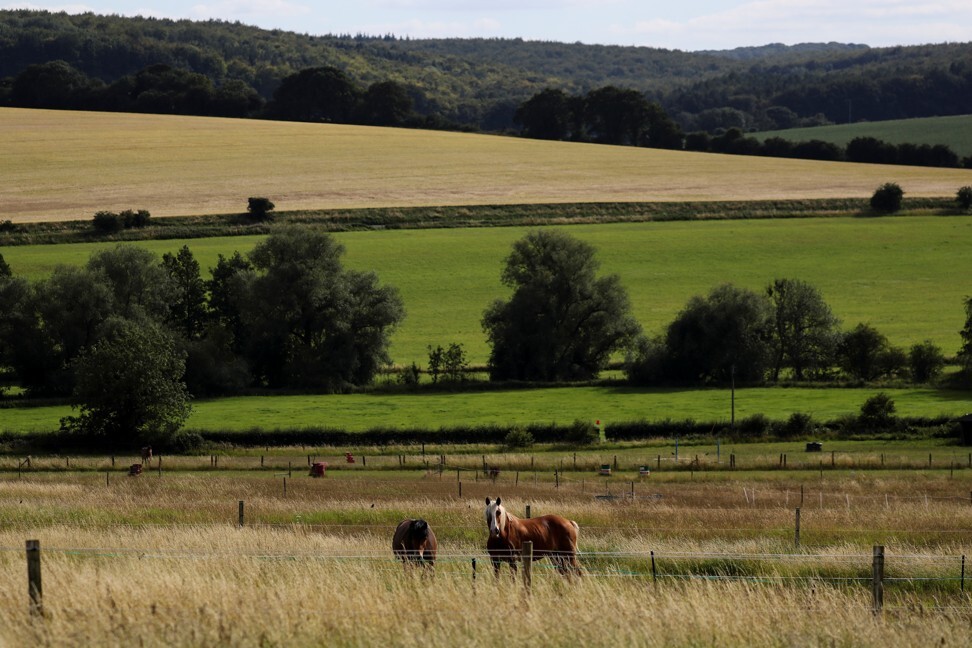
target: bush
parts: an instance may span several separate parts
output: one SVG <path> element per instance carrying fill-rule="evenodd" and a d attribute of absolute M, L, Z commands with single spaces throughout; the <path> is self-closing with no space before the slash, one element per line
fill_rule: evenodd
<path fill-rule="evenodd" d="M 765 435 L 772 425 L 770 419 L 765 415 L 761 413 L 757 413 L 744 418 L 736 423 L 736 429 L 743 437 L 757 437 Z"/>
<path fill-rule="evenodd" d="M 564 431 L 564 441 L 572 444 L 583 445 L 591 444 L 597 441 L 599 437 L 597 429 L 588 421 L 576 420 Z"/>
<path fill-rule="evenodd" d="M 398 382 L 403 385 L 413 387 L 418 385 L 420 380 L 420 370 L 416 363 L 413 361 L 410 366 L 404 368 L 398 377 Z"/>
<path fill-rule="evenodd" d="M 786 421 L 774 427 L 777 435 L 782 438 L 791 438 L 806 435 L 813 431 L 814 428 L 811 415 L 799 412 L 793 412 Z"/>
<path fill-rule="evenodd" d="M 107 233 L 114 233 L 120 231 L 124 226 L 124 221 L 116 213 L 108 211 L 99 211 L 94 215 L 93 222 L 94 228 L 100 232 Z"/>
<path fill-rule="evenodd" d="M 868 398 L 862 406 L 858 420 L 861 425 L 868 429 L 880 428 L 884 428 L 888 427 L 894 423 L 896 419 L 894 415 L 896 410 L 893 400 L 885 392 L 881 392 L 869 398 Z"/>
<path fill-rule="evenodd" d="M 515 427 L 507 433 L 504 439 L 504 444 L 510 448 L 526 448 L 532 446 L 534 443 L 534 437 L 530 432 L 519 427 Z"/>
<path fill-rule="evenodd" d="M 883 184 L 875 191 L 870 200 L 870 205 L 873 211 L 881 213 L 895 213 L 901 209 L 903 194 L 904 192 L 898 184 L 892 182 Z"/>
<path fill-rule="evenodd" d="M 275 207 L 274 203 L 265 197 L 248 197 L 248 212 L 253 219 L 260 220 L 267 220 L 271 218 L 270 213 Z"/>
<path fill-rule="evenodd" d="M 969 210 L 972 205 L 972 186 L 963 186 L 957 191 L 956 200 L 960 209 L 965 210 Z"/>
<path fill-rule="evenodd" d="M 118 215 L 126 229 L 133 228 L 141 228 L 148 224 L 150 217 L 149 211 L 145 210 L 127 210 L 122 212 Z"/>
<path fill-rule="evenodd" d="M 937 377 L 941 372 L 945 364 L 943 351 L 930 340 L 913 345 L 910 349 L 908 355 L 908 365 L 912 380 L 917 383 L 926 383 Z"/>

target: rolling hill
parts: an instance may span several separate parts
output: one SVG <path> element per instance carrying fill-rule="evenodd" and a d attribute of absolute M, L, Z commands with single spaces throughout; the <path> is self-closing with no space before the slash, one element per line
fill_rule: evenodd
<path fill-rule="evenodd" d="M 752 136 L 762 141 L 772 137 L 778 137 L 796 142 L 816 139 L 844 146 L 853 139 L 859 137 L 872 137 L 894 145 L 907 144 L 947 145 L 961 157 L 972 156 L 972 115 L 953 116 L 893 120 L 801 128 L 753 133 Z"/>
<path fill-rule="evenodd" d="M 970 170 L 850 164 L 706 154 L 663 150 L 534 140 L 461 133 L 337 125 L 153 115 L 12 109 L 0 109 L 0 135 L 6 151 L 0 160 L 0 195 L 4 196 L 1 217 L 16 222 L 89 219 L 98 210 L 148 209 L 154 216 L 242 213 L 248 196 L 268 196 L 280 210 L 364 207 L 608 202 L 703 201 L 848 197 L 867 198 L 882 182 L 897 181 L 910 196 L 953 196 L 957 188 L 972 182 Z"/>

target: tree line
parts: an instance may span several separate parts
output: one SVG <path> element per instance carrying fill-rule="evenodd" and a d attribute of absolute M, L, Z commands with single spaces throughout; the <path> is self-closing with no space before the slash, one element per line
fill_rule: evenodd
<path fill-rule="evenodd" d="M 369 385 L 389 363 L 389 337 L 406 312 L 396 288 L 380 285 L 374 273 L 345 270 L 340 261 L 344 249 L 329 234 L 286 226 L 275 231 L 246 255 L 220 256 L 206 280 L 188 245 L 159 259 L 143 248 L 123 244 L 94 253 L 84 266 L 57 266 L 49 278 L 32 283 L 13 275 L 0 255 L 0 367 L 31 396 L 67 396 L 78 412 L 62 420 L 63 429 L 114 447 L 141 441 L 173 443 L 190 411 L 190 398 L 241 393 L 253 387 L 337 392 Z M 846 331 L 814 286 L 797 279 L 774 279 L 762 293 L 725 284 L 692 298 L 660 335 L 646 336 L 631 313 L 630 301 L 617 275 L 599 276 L 595 248 L 559 230 L 536 230 L 514 244 L 500 275 L 511 296 L 486 305 L 481 322 L 491 350 L 488 363 L 490 381 L 537 383 L 595 380 L 618 354 L 624 354 L 627 379 L 637 385 L 759 384 L 764 382 L 905 379 L 921 383 L 936 380 L 947 360 L 942 350 L 928 340 L 901 350 L 871 325 L 862 322 Z M 466 361 L 461 344 L 429 347 L 429 376 L 446 381 L 460 380 Z M 956 355 L 965 378 L 972 378 L 972 298 L 966 298 L 963 345 Z"/>
<path fill-rule="evenodd" d="M 623 47 L 526 41 L 519 39 L 419 39 L 341 34 L 318 36 L 254 28 L 237 23 L 55 13 L 25 10 L 3 10 L 0 19 L 0 104 L 9 104 L 12 84 L 29 66 L 60 61 L 80 75 L 64 75 L 64 82 L 110 86 L 157 66 L 207 78 L 212 92 L 196 78 L 195 105 L 187 97 L 173 107 L 168 98 L 147 94 L 138 109 L 184 111 L 194 105 L 195 114 L 245 115 L 261 112 L 256 104 L 270 102 L 283 79 L 307 69 L 332 67 L 341 71 L 362 89 L 387 80 L 404 86 L 419 118 L 439 125 L 492 132 L 512 131 L 515 108 L 548 86 L 582 97 L 598 87 L 633 88 L 664 109 L 684 132 L 704 131 L 716 135 L 735 127 L 745 132 L 821 124 L 972 113 L 972 66 L 968 65 L 970 43 L 883 48 L 836 44 L 750 48 L 718 52 L 683 52 L 644 47 Z M 117 86 L 115 90 L 141 96 L 138 84 Z M 60 98 L 54 93 L 45 98 L 55 103 Z"/>

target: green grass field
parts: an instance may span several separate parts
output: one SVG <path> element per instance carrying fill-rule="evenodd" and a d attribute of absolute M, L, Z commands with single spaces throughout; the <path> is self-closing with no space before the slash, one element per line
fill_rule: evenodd
<path fill-rule="evenodd" d="M 567 231 L 597 247 L 604 273 L 618 273 L 630 294 L 635 315 L 648 333 L 660 332 L 693 295 L 704 294 L 723 281 L 760 291 L 775 277 L 799 278 L 815 285 L 847 329 L 862 321 L 871 323 L 901 347 L 930 338 L 950 356 L 958 350 L 963 319 L 962 300 L 972 293 L 972 284 L 967 275 L 967 251 L 972 244 L 972 216 L 920 216 L 884 218 L 787 219 L 582 225 L 567 226 Z M 426 346 L 463 342 L 471 364 L 484 364 L 489 352 L 479 321 L 489 302 L 508 294 L 498 278 L 512 243 L 528 231 L 527 227 L 373 231 L 335 234 L 347 249 L 345 261 L 349 267 L 376 271 L 382 282 L 399 288 L 407 310 L 407 318 L 393 336 L 392 355 L 396 364 L 427 364 Z M 0 250 L 15 273 L 36 280 L 48 274 L 57 263 L 83 264 L 92 252 L 111 243 L 8 247 Z M 207 276 L 219 253 L 247 252 L 257 243 L 257 236 L 138 242 L 160 255 L 188 243 Z"/>
<path fill-rule="evenodd" d="M 434 430 L 442 427 L 544 423 L 568 424 L 575 420 L 604 420 L 609 428 L 612 421 L 662 420 L 729 421 L 731 417 L 731 392 L 726 389 L 679 389 L 649 390 L 620 387 L 565 387 L 544 389 L 401 393 L 364 393 L 345 395 L 301 395 L 253 396 L 197 401 L 185 427 L 204 430 L 232 430 L 319 427 L 358 431 L 379 427 L 395 429 L 421 428 Z M 780 421 L 794 412 L 810 413 L 819 423 L 844 415 L 858 413 L 863 401 L 882 390 L 893 399 L 899 416 L 913 417 L 958 416 L 972 410 L 972 396 L 967 392 L 954 392 L 926 388 L 884 389 L 753 388 L 736 390 L 735 412 L 737 420 L 759 413 Z M 39 432 L 56 430 L 60 418 L 72 413 L 68 406 L 0 409 L 0 431 Z"/>
<path fill-rule="evenodd" d="M 870 122 L 759 132 L 752 135 L 761 141 L 771 137 L 779 137 L 794 141 L 822 140 L 844 146 L 856 137 L 873 137 L 896 145 L 906 143 L 935 145 L 940 144 L 948 145 L 959 157 L 972 156 L 972 115 L 924 118 Z"/>
<path fill-rule="evenodd" d="M 0 193 L 4 198 L 2 217 L 16 222 L 90 219 L 98 210 L 148 209 L 154 217 L 244 212 L 248 196 L 268 196 L 280 210 L 399 206 L 780 199 L 868 197 L 879 184 L 896 180 L 912 196 L 951 196 L 972 177 L 968 170 L 947 170 L 729 156 L 431 131 L 268 121 L 1 108 L 0 141 L 4 141 L 4 155 L 0 157 Z"/>

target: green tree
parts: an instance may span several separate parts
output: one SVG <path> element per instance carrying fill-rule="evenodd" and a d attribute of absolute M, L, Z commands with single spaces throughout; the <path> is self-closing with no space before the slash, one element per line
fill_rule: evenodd
<path fill-rule="evenodd" d="M 884 213 L 893 213 L 901 210 L 902 201 L 904 192 L 898 184 L 890 182 L 882 185 L 875 191 L 870 200 L 870 206 L 875 212 Z"/>
<path fill-rule="evenodd" d="M 567 139 L 571 131 L 571 108 L 568 95 L 563 91 L 558 89 L 546 88 L 521 104 L 517 109 L 514 115 L 514 120 L 522 126 L 524 136 L 532 138 L 554 140 Z"/>
<path fill-rule="evenodd" d="M 957 355 L 960 364 L 961 364 L 963 372 L 972 378 L 972 297 L 967 297 L 964 301 L 965 317 L 966 317 L 964 326 L 960 333 L 962 341 L 962 345 Z"/>
<path fill-rule="evenodd" d="M 941 349 L 930 340 L 912 345 L 908 353 L 908 364 L 912 380 L 918 383 L 926 383 L 937 377 L 945 366 L 945 358 Z"/>
<path fill-rule="evenodd" d="M 885 392 L 881 392 L 868 398 L 862 406 L 860 412 L 858 419 L 861 425 L 868 429 L 880 429 L 887 428 L 895 422 L 895 416 L 896 408 L 893 400 Z"/>
<path fill-rule="evenodd" d="M 650 105 L 646 98 L 638 91 L 629 89 L 621 89 L 611 85 L 591 91 L 587 96 L 586 103 L 587 130 L 597 142 L 612 144 L 641 145 L 649 126 Z"/>
<path fill-rule="evenodd" d="M 413 103 L 406 86 L 394 81 L 382 81 L 370 85 L 363 95 L 360 110 L 360 121 L 366 124 L 381 126 L 401 126 L 411 117 Z"/>
<path fill-rule="evenodd" d="M 153 323 L 116 319 L 109 324 L 110 329 L 100 341 L 85 350 L 75 361 L 76 383 L 72 397 L 72 408 L 80 411 L 79 415 L 62 418 L 62 428 L 103 443 L 106 447 L 124 449 L 136 447 L 146 442 L 161 445 L 171 442 L 191 411 L 187 391 L 181 380 L 184 370 L 184 357 L 176 351 L 173 339 L 162 327 Z"/>
<path fill-rule="evenodd" d="M 838 358 L 842 369 L 849 375 L 858 380 L 868 382 L 897 371 L 905 360 L 902 352 L 893 348 L 885 336 L 869 324 L 861 323 L 843 335 L 838 350 Z"/>
<path fill-rule="evenodd" d="M 356 107 L 359 91 L 349 77 L 340 69 L 328 66 L 304 69 L 283 79 L 274 94 L 274 101 L 270 109 L 277 116 L 284 119 L 303 121 L 324 121 L 340 123 L 348 122 Z"/>
<path fill-rule="evenodd" d="M 174 291 L 172 282 L 154 254 L 144 248 L 129 244 L 124 244 L 96 252 L 90 257 L 86 266 L 88 270 L 100 274 L 113 294 L 113 311 L 124 318 L 133 319 L 146 317 L 157 321 L 165 318 L 169 311 L 169 304 L 173 301 Z"/>
<path fill-rule="evenodd" d="M 0 254 L 0 278 L 5 277 L 12 277 L 12 271 L 9 265 L 5 260 L 2 254 Z"/>
<path fill-rule="evenodd" d="M 269 236 L 252 251 L 250 258 L 257 273 L 250 283 L 244 305 L 243 319 L 247 340 L 247 356 L 256 375 L 272 386 L 312 387 L 333 390 L 370 383 L 382 365 L 390 362 L 387 352 L 390 332 L 404 316 L 404 308 L 395 288 L 379 286 L 375 274 L 343 270 L 340 259 L 344 249 L 329 234 L 289 228 Z"/>
<path fill-rule="evenodd" d="M 827 371 L 833 362 L 839 337 L 838 329 L 839 322 L 814 286 L 802 281 L 790 279 L 777 279 L 765 289 L 773 308 L 772 348 L 774 356 L 772 374 L 773 381 L 778 380 L 782 368 L 791 367 L 796 380 L 816 377 Z"/>
<path fill-rule="evenodd" d="M 531 233 L 514 244 L 501 277 L 503 284 L 514 290 L 508 301 L 498 300 L 485 310 L 482 323 L 491 347 L 489 369 L 492 380 L 539 380 L 546 381 L 583 380 L 593 378 L 605 367 L 612 354 L 625 348 L 641 330 L 631 314 L 628 296 L 617 276 L 595 277 L 599 266 L 592 246 L 557 230 L 540 230 Z"/>
<path fill-rule="evenodd" d="M 243 324 L 243 312 L 249 286 L 254 274 L 252 264 L 237 251 L 229 259 L 219 254 L 216 266 L 210 269 L 211 279 L 205 282 L 205 288 L 209 295 L 209 310 L 217 325 L 221 326 L 231 337 L 229 345 L 235 352 L 242 353 L 245 343 L 245 330 Z"/>
<path fill-rule="evenodd" d="M 275 208 L 275 204 L 266 197 L 248 197 L 248 203 L 247 210 L 251 217 L 256 220 L 263 221 L 271 218 L 270 214 Z"/>
<path fill-rule="evenodd" d="M 207 317 L 205 284 L 200 275 L 200 266 L 186 244 L 175 255 L 166 252 L 162 258 L 162 265 L 174 287 L 172 301 L 169 305 L 167 320 L 179 329 L 187 340 L 197 338 L 202 332 Z"/>
<path fill-rule="evenodd" d="M 760 294 L 728 284 L 715 287 L 707 297 L 694 296 L 667 329 L 665 340 L 665 376 L 681 382 L 728 382 L 733 375 L 742 382 L 762 381 L 769 366 L 772 313 L 768 300 Z"/>
<path fill-rule="evenodd" d="M 961 210 L 966 211 L 972 208 L 972 186 L 963 186 L 956 192 L 956 201 L 958 206 Z"/>

